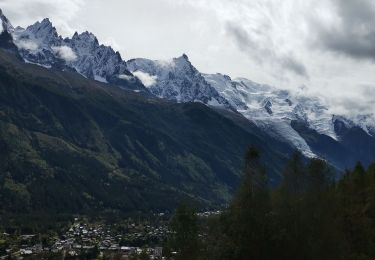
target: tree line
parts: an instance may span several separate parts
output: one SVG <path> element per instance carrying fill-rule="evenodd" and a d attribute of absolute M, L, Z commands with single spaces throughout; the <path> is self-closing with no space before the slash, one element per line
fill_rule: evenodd
<path fill-rule="evenodd" d="M 266 169 L 261 162 L 259 153 L 255 148 L 251 147 L 246 151 L 244 173 L 242 183 L 230 205 L 223 213 L 216 217 L 212 217 L 205 221 L 199 220 L 193 208 L 185 203 L 178 207 L 171 221 L 171 228 L 172 232 L 167 244 L 165 255 L 171 258 L 184 260 L 205 259 L 232 259 L 236 260 L 249 259 L 351 259 L 375 259 L 375 164 L 370 166 L 366 170 L 359 162 L 353 170 L 347 170 L 339 180 L 335 180 L 335 171 L 324 160 L 314 159 L 306 160 L 301 154 L 295 153 L 286 164 L 283 173 L 283 180 L 277 188 L 269 188 Z M 175 250 L 175 255 L 171 254 Z"/>

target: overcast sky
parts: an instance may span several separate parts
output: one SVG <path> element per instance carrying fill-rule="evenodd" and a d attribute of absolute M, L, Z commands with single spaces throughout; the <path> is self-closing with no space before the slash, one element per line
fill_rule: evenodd
<path fill-rule="evenodd" d="M 71 36 L 76 30 L 80 32 L 87 30 L 96 34 L 100 42 L 112 45 L 114 49 L 119 50 L 124 59 L 143 57 L 153 59 L 166 59 L 187 53 L 192 63 L 202 72 L 209 73 L 219 72 L 234 77 L 246 77 L 255 81 L 297 90 L 304 86 L 309 93 L 317 93 L 333 105 L 333 112 L 358 113 L 370 113 L 375 111 L 375 1 L 371 0 L 197 0 L 0 0 L 0 6 L 14 25 L 26 26 L 48 16 L 63 36 Z"/>

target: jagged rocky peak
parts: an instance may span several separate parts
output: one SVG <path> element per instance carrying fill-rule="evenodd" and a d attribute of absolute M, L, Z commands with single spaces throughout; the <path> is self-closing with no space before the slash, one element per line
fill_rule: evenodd
<path fill-rule="evenodd" d="M 4 32 L 2 31 L 7 31 L 8 33 L 12 33 L 14 32 L 14 28 L 8 19 L 4 14 L 1 8 L 0 9 L 0 18 L 1 22 L 0 33 Z"/>
<path fill-rule="evenodd" d="M 86 31 L 87 32 L 79 33 L 75 32 L 72 38 L 70 39 L 65 39 L 65 42 L 71 46 L 77 53 L 79 55 L 93 55 L 93 53 L 98 47 L 99 49 L 99 42 L 95 35 L 91 33 Z"/>
<path fill-rule="evenodd" d="M 7 18 L 3 13 L 1 9 L 0 10 L 0 48 L 6 50 L 15 54 L 17 58 L 22 59 L 19 55 L 17 46 L 14 44 L 14 40 L 12 34 L 14 32 L 14 28 L 10 22 Z"/>
<path fill-rule="evenodd" d="M 190 62 L 189 59 L 189 58 L 184 52 L 181 57 L 178 58 L 183 59 L 189 62 Z"/>
<path fill-rule="evenodd" d="M 188 56 L 185 53 L 183 54 L 179 57 L 173 59 L 173 60 L 182 64 L 187 64 L 192 65 L 190 61 Z"/>
<path fill-rule="evenodd" d="M 75 32 L 72 38 L 72 41 L 77 42 L 85 42 L 89 44 L 94 44 L 95 46 L 99 46 L 99 42 L 97 38 L 93 33 L 86 31 L 79 34 L 78 32 Z"/>
<path fill-rule="evenodd" d="M 124 88 L 127 88 L 144 90 L 144 86 L 127 70 L 127 64 L 122 58 L 119 52 L 114 51 L 111 47 L 100 44 L 96 36 L 92 33 L 87 31 L 82 33 L 77 32 L 70 38 L 63 39 L 58 33 L 56 29 L 48 18 L 44 19 L 33 24 L 24 29 L 20 27 L 16 29 L 14 29 L 1 11 L 1 20 L 4 28 L 12 28 L 6 39 L 2 39 L 2 46 L 9 45 L 9 42 L 15 43 L 14 50 L 18 47 L 19 53 L 24 60 L 47 68 L 68 69 L 75 71 L 88 78 L 103 82 L 109 82 Z"/>
<path fill-rule="evenodd" d="M 167 60 L 158 60 L 138 59 L 128 60 L 128 69 L 148 86 L 151 93 L 159 97 L 180 102 L 201 102 L 209 105 L 218 106 L 223 106 L 232 109 L 229 103 L 207 82 L 203 76 L 191 63 L 185 53 L 182 56 Z"/>
<path fill-rule="evenodd" d="M 27 27 L 26 31 L 33 34 L 35 38 L 59 37 L 58 33 L 57 33 L 56 29 L 52 24 L 51 22 L 47 17 L 40 22 L 39 21 Z"/>
<path fill-rule="evenodd" d="M 51 46 L 60 46 L 62 42 L 62 37 L 58 33 L 56 29 L 48 18 L 46 18 L 41 21 L 39 21 L 29 26 L 25 29 L 18 27 L 13 33 L 15 40 L 16 45 L 21 49 L 23 49 L 23 55 L 27 55 L 30 60 L 32 58 L 27 54 L 27 50 L 35 53 L 39 52 L 39 53 L 47 50 L 51 52 Z M 48 61 L 52 61 L 52 57 L 49 57 Z M 50 56 L 50 54 L 47 55 Z"/>
<path fill-rule="evenodd" d="M 226 75 L 223 75 L 223 76 L 226 80 L 231 81 L 232 80 L 230 76 Z"/>
<path fill-rule="evenodd" d="M 201 74 L 193 65 L 186 54 L 184 54 L 178 57 L 168 60 L 164 60 L 148 61 L 144 59 L 141 63 L 151 65 L 151 67 L 157 67 L 156 72 L 162 79 L 166 74 L 170 80 L 189 80 L 194 78 L 195 81 L 201 82 L 205 81 Z M 142 68 L 142 64 L 141 65 Z"/>

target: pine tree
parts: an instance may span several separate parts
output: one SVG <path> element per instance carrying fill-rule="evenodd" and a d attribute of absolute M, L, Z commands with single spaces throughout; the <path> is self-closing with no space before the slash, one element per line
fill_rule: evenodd
<path fill-rule="evenodd" d="M 181 203 L 176 210 L 174 215 L 171 221 L 171 229 L 174 234 L 171 240 L 172 246 L 178 253 L 177 260 L 194 260 L 198 258 L 199 253 L 198 230 L 198 225 L 196 213 L 194 209 L 187 203 Z"/>
<path fill-rule="evenodd" d="M 340 200 L 340 205 L 342 209 L 343 222 L 343 231 L 345 232 L 345 236 L 349 246 L 350 255 L 354 258 L 359 257 L 366 259 L 366 257 L 374 256 L 374 249 L 373 232 L 374 220 L 369 217 L 369 213 L 370 203 L 369 198 L 370 184 L 369 177 L 361 163 L 357 163 L 356 167 L 352 172 L 348 171 L 339 184 L 338 189 Z"/>
<path fill-rule="evenodd" d="M 249 147 L 245 156 L 245 167 L 243 181 L 241 186 L 231 205 L 228 216 L 230 225 L 227 229 L 228 237 L 232 240 L 234 245 L 232 259 L 268 259 L 269 255 L 269 248 L 272 242 L 270 237 L 270 198 L 267 183 L 267 177 L 266 172 L 260 161 L 260 153 L 253 147 Z"/>

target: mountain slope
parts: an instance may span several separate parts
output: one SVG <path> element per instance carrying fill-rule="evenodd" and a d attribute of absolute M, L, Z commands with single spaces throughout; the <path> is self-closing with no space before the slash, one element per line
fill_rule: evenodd
<path fill-rule="evenodd" d="M 209 106 L 227 109 L 239 112 L 269 137 L 277 139 L 298 150 L 308 157 L 319 157 L 327 160 L 339 170 L 343 170 L 354 166 L 355 162 L 361 161 L 366 165 L 375 160 L 375 151 L 373 129 L 373 123 L 370 116 L 358 116 L 353 120 L 331 114 L 328 107 L 318 98 L 304 95 L 303 92 L 294 95 L 288 91 L 265 85 L 259 84 L 244 78 L 232 79 L 228 76 L 220 74 L 202 74 L 191 64 L 186 55 L 167 61 L 155 61 L 144 59 L 136 59 L 128 61 L 129 70 L 144 81 L 149 83 L 150 92 L 159 97 L 180 102 L 201 102 Z M 340 120 L 344 121 L 347 129 L 363 129 L 355 134 L 341 138 L 336 125 Z M 358 146 L 365 147 L 361 150 Z M 367 140 L 364 146 L 363 140 Z"/>
<path fill-rule="evenodd" d="M 354 166 L 356 162 L 360 161 L 367 166 L 375 160 L 375 137 L 371 131 L 373 122 L 370 116 L 358 116 L 351 120 L 345 117 L 331 114 L 328 107 L 319 98 L 307 96 L 302 93 L 295 94 L 266 85 L 258 84 L 243 78 L 233 80 L 229 77 L 221 74 L 210 75 L 206 74 L 205 79 L 242 114 L 270 135 L 280 138 L 295 147 L 309 157 L 318 157 L 325 159 L 341 171 Z"/>
<path fill-rule="evenodd" d="M 2 210 L 15 212 L 28 211 L 77 212 L 107 210 L 129 211 L 134 210 L 161 210 L 171 208 L 183 197 L 191 197 L 205 205 L 224 203 L 229 199 L 239 180 L 242 164 L 242 156 L 247 145 L 254 144 L 263 149 L 273 181 L 278 182 L 280 169 L 285 156 L 293 151 L 290 147 L 267 138 L 258 128 L 240 115 L 229 111 L 225 116 L 200 103 L 179 104 L 165 101 L 86 79 L 75 72 L 48 69 L 19 61 L 13 54 L 0 50 L 0 141 L 1 151 L 0 198 Z"/>

